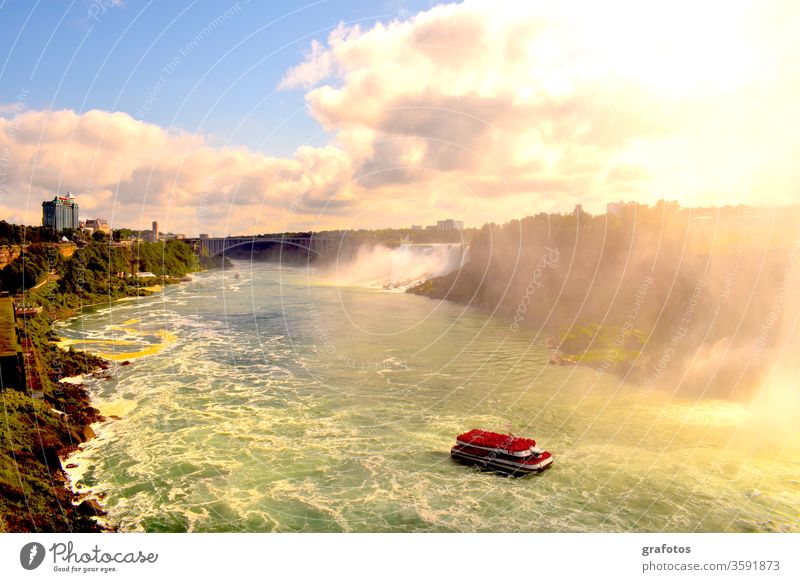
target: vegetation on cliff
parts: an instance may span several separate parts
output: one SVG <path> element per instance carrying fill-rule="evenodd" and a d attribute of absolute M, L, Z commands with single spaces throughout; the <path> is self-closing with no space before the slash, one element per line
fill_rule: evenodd
<path fill-rule="evenodd" d="M 15 294 L 34 286 L 52 269 L 56 269 L 62 264 L 62 259 L 57 251 L 40 243 L 32 243 L 22 250 L 18 258 L 0 270 L 0 290 Z"/>
<path fill-rule="evenodd" d="M 75 496 L 66 488 L 67 482 L 59 459 L 93 435 L 88 425 L 101 419 L 88 403 L 88 397 L 81 387 L 66 385 L 57 392 L 53 387 L 47 390 L 45 399 L 33 399 L 30 395 L 14 390 L 1 391 L 4 419 L 0 426 L 0 435 L 3 445 L 0 449 L 0 531 L 11 532 L 37 531 L 41 532 L 98 531 L 99 527 L 90 516 L 97 515 L 97 510 L 81 504 L 74 504 Z"/>
<path fill-rule="evenodd" d="M 76 252 L 64 265 L 58 290 L 52 301 L 58 306 L 72 306 L 102 302 L 130 296 L 144 295 L 148 293 L 143 287 L 181 277 L 200 268 L 198 259 L 187 245 L 179 240 L 155 243 L 143 242 L 131 247 L 113 247 L 101 242 L 93 242 Z M 141 280 L 134 275 L 143 271 L 150 272 L 160 280 Z"/>
<path fill-rule="evenodd" d="M 0 425 L 0 510 L 0 531 L 99 531 L 99 526 L 89 517 L 99 514 L 98 508 L 84 503 L 76 504 L 77 499 L 66 488 L 66 478 L 59 460 L 93 435 L 90 425 L 103 419 L 91 405 L 88 395 L 82 386 L 57 382 L 64 377 L 88 373 L 98 368 L 107 368 L 107 363 L 100 358 L 73 350 L 63 351 L 50 342 L 50 316 L 44 311 L 35 316 L 26 318 L 21 325 L 21 335 L 33 344 L 27 374 L 36 376 L 41 393 L 37 394 L 8 387 L 0 392 L 4 420 Z"/>
<path fill-rule="evenodd" d="M 548 343 L 552 347 L 558 350 L 550 362 L 561 365 L 578 364 L 594 367 L 600 370 L 624 375 L 636 372 L 636 379 L 641 379 L 640 374 L 642 370 L 642 349 L 646 342 L 646 336 L 638 329 L 593 323 L 586 325 L 563 326 Z"/>
<path fill-rule="evenodd" d="M 508 320 L 510 334 L 524 328 L 543 330 L 551 337 L 555 363 L 579 363 L 593 366 L 600 372 L 617 372 L 654 386 L 667 382 L 680 382 L 682 388 L 701 390 L 727 396 L 749 389 L 767 361 L 779 334 L 777 318 L 800 238 L 797 226 L 800 210 L 741 207 L 681 209 L 677 204 L 660 202 L 654 206 L 627 204 L 606 215 L 592 216 L 582 212 L 567 215 L 541 214 L 503 225 L 487 224 L 472 238 L 468 262 L 456 272 L 426 282 L 409 292 L 471 304 Z M 775 322 L 765 333 L 764 322 Z"/>
<path fill-rule="evenodd" d="M 4 418 L 0 426 L 0 531 L 35 531 L 56 532 L 101 530 L 92 517 L 103 513 L 93 501 L 80 501 L 66 486 L 66 477 L 59 460 L 93 435 L 90 424 L 103 420 L 82 386 L 58 382 L 63 378 L 107 368 L 107 361 L 87 353 L 60 349 L 53 342 L 52 321 L 86 305 L 150 293 L 143 286 L 172 281 L 199 268 L 198 260 L 186 244 L 175 240 L 162 243 L 142 243 L 134 247 L 112 247 L 101 241 L 95 241 L 74 253 L 69 259 L 63 259 L 45 247 L 30 245 L 22 256 L 9 266 L 14 273 L 27 272 L 24 284 L 5 288 L 24 292 L 17 302 L 45 307 L 39 314 L 27 317 L 18 323 L 21 336 L 30 341 L 33 367 L 41 383 L 41 395 L 8 388 L 0 391 Z M 144 281 L 128 276 L 131 271 L 148 270 L 157 276 Z M 37 281 L 43 283 L 39 288 L 31 289 Z"/>
<path fill-rule="evenodd" d="M 155 243 L 143 242 L 130 246 L 112 246 L 102 240 L 95 240 L 78 250 L 67 260 L 51 245 L 40 243 L 30 243 L 15 261 L 0 270 L 0 290 L 16 294 L 35 286 L 49 273 L 60 276 L 59 288 L 52 298 L 56 305 L 63 307 L 76 306 L 143 294 L 140 288 L 153 284 L 152 280 L 144 283 L 134 275 L 138 272 L 147 271 L 159 278 L 168 279 L 180 277 L 201 268 L 199 261 L 186 243 L 177 240 Z"/>
<path fill-rule="evenodd" d="M 56 242 L 66 233 L 58 234 L 51 228 L 43 226 L 31 226 L 12 224 L 0 219 L 0 246 L 29 244 L 36 243 Z"/>
<path fill-rule="evenodd" d="M 212 269 L 222 269 L 220 268 L 228 269 L 233 268 L 233 263 L 226 257 L 222 255 L 217 255 L 213 256 L 204 256 L 200 257 L 199 262 L 201 268 L 209 270 Z"/>

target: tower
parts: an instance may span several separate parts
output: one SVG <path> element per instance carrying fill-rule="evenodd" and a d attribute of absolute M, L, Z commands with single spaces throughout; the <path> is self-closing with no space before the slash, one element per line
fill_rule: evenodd
<path fill-rule="evenodd" d="M 48 226 L 59 232 L 65 229 L 77 229 L 80 227 L 79 218 L 79 207 L 72 193 L 68 192 L 66 197 L 56 195 L 52 201 L 44 201 L 42 204 L 43 209 L 42 222 L 43 226 Z"/>

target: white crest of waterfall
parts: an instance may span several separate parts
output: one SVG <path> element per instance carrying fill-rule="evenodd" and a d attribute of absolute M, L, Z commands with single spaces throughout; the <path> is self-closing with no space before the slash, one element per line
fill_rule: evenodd
<path fill-rule="evenodd" d="M 404 244 L 394 247 L 378 245 L 360 247 L 351 260 L 340 260 L 328 271 L 328 277 L 333 278 L 337 284 L 349 286 L 365 286 L 390 290 L 403 291 L 410 287 L 433 277 L 442 276 L 459 269 L 465 262 L 468 248 L 461 244 Z"/>

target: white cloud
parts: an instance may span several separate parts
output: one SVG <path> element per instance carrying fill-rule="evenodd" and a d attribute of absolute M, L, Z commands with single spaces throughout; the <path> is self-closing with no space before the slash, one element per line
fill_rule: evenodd
<path fill-rule="evenodd" d="M 283 85 L 311 88 L 305 96 L 313 116 L 327 129 L 347 136 L 358 131 L 365 141 L 354 159 L 357 175 L 366 174 L 372 187 L 416 182 L 430 188 L 431 170 L 456 174 L 459 178 L 488 185 L 479 195 L 556 196 L 598 207 L 621 194 L 649 201 L 662 194 L 695 205 L 726 196 L 742 202 L 786 202 L 797 191 L 792 182 L 797 173 L 782 164 L 798 152 L 794 119 L 798 119 L 798 73 L 788 21 L 798 23 L 798 11 L 787 2 L 645 3 L 633 1 L 540 3 L 468 1 L 436 7 L 406 20 L 377 25 L 367 30 L 338 28 L 324 50 L 316 43 L 305 61 L 288 73 Z M 638 167 L 636 181 L 613 170 L 625 166 Z"/>
<path fill-rule="evenodd" d="M 40 202 L 58 192 L 72 191 L 79 196 L 82 217 L 100 216 L 112 219 L 116 226 L 144 224 L 169 212 L 173 221 L 171 225 L 161 221 L 166 228 L 194 233 L 207 230 L 218 232 L 247 228 L 253 225 L 253 211 L 263 207 L 271 219 L 265 226 L 277 227 L 282 216 L 288 219 L 293 198 L 322 197 L 347 184 L 350 174 L 348 157 L 338 147 L 300 148 L 292 159 L 267 157 L 241 148 L 213 148 L 199 135 L 167 131 L 159 126 L 138 121 L 126 114 L 94 110 L 81 115 L 71 111 L 31 111 L 7 120 L 0 118 L 0 150 L 8 152 L 3 203 L 27 209 L 26 222 L 40 223 Z M 234 207 L 245 207 L 251 212 L 249 217 L 235 224 L 219 219 Z M 216 222 L 207 222 L 212 215 Z"/>
<path fill-rule="evenodd" d="M 545 210 L 564 210 L 578 201 L 590 210 L 600 210 L 605 201 L 623 198 L 651 202 L 662 195 L 687 204 L 794 201 L 798 192 L 800 69 L 794 50 L 799 11 L 792 2 L 646 3 L 630 0 L 603 2 L 467 2 L 437 6 L 407 19 L 377 24 L 369 28 L 339 26 L 324 43 L 313 41 L 304 60 L 285 74 L 281 88 L 305 90 L 310 113 L 332 136 L 328 147 L 300 147 L 291 158 L 270 157 L 241 148 L 213 148 L 203 136 L 166 130 L 117 112 L 19 111 L 0 119 L 0 148 L 9 154 L 0 205 L 27 210 L 27 220 L 38 223 L 38 203 L 56 190 L 75 190 L 85 211 L 129 224 L 131 215 L 145 223 L 168 212 L 175 231 L 246 232 L 289 229 L 302 226 L 340 226 L 357 216 L 360 226 L 429 222 L 446 212 L 475 225 Z"/>

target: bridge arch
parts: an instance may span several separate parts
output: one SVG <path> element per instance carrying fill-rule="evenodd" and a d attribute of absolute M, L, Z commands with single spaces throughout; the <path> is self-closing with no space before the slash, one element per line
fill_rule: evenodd
<path fill-rule="evenodd" d="M 300 244 L 291 240 L 276 238 L 254 238 L 227 245 L 223 244 L 223 248 L 213 253 L 209 252 L 207 256 L 212 257 L 218 256 L 223 254 L 226 252 L 239 247 L 261 243 L 273 243 L 282 246 L 289 245 L 303 250 L 310 253 L 313 253 L 318 256 L 319 256 L 323 253 L 307 245 Z"/>

